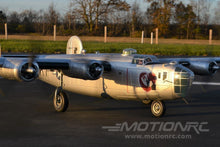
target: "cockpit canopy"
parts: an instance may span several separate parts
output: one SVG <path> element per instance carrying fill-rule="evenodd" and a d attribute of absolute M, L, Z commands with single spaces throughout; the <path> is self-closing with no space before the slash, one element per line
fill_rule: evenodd
<path fill-rule="evenodd" d="M 146 65 L 153 62 L 156 63 L 158 62 L 158 60 L 155 56 L 141 55 L 138 55 L 134 56 L 134 57 L 132 61 L 132 64 L 142 65 Z"/>
<path fill-rule="evenodd" d="M 151 62 L 152 62 L 151 58 L 147 57 L 149 58 L 142 59 L 144 58 L 134 58 L 132 62 L 132 64 L 145 65 Z"/>

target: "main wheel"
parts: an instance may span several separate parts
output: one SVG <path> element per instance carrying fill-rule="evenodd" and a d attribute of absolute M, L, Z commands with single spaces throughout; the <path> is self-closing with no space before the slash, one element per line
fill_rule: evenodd
<path fill-rule="evenodd" d="M 152 114 L 156 117 L 160 117 L 163 116 L 166 110 L 166 109 L 165 105 L 163 101 L 159 101 L 155 100 L 151 103 L 151 110 Z"/>
<path fill-rule="evenodd" d="M 54 107 L 57 112 L 65 112 L 67 110 L 69 103 L 68 97 L 67 96 L 64 92 L 60 92 L 56 94 L 56 91 L 55 94 L 53 101 Z"/>

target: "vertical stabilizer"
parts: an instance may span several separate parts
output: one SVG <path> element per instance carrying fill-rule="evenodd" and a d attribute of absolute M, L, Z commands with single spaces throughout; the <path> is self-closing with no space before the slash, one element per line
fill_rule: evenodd
<path fill-rule="evenodd" d="M 83 46 L 81 41 L 79 37 L 77 36 L 73 36 L 68 40 L 67 45 L 66 54 L 82 54 Z"/>

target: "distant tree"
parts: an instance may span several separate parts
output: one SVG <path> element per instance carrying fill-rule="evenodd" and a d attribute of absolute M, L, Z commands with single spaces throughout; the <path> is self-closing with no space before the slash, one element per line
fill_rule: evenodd
<path fill-rule="evenodd" d="M 166 37 L 168 33 L 169 30 L 168 30 L 171 20 L 173 13 L 173 9 L 175 6 L 177 0 L 144 0 L 149 3 L 150 3 L 150 7 L 147 9 L 146 13 L 148 17 L 148 20 L 157 27 L 158 27 L 160 35 Z"/>
<path fill-rule="evenodd" d="M 7 21 L 6 14 L 2 11 L 0 9 L 0 23 L 5 23 Z"/>
<path fill-rule="evenodd" d="M 55 7 L 54 3 L 51 3 L 49 6 L 47 14 L 48 23 L 49 22 L 54 25 L 56 25 L 58 23 L 58 19 L 60 15 L 59 12 L 58 13 Z"/>
<path fill-rule="evenodd" d="M 191 5 L 189 5 L 185 6 L 181 1 L 180 3 L 176 4 L 175 13 L 175 19 L 178 26 L 179 36 L 180 39 L 182 37 L 180 36 L 185 36 L 186 34 L 186 38 L 189 39 L 190 35 L 190 31 L 191 33 L 196 20 L 196 16 Z"/>
<path fill-rule="evenodd" d="M 29 33 L 33 32 L 31 33 L 35 32 L 34 28 L 34 24 L 36 21 L 37 16 L 37 12 L 36 12 L 32 10 L 23 10 L 25 11 L 21 12 L 19 16 L 20 16 L 20 19 L 21 23 L 18 27 L 17 30 L 22 33 Z"/>
<path fill-rule="evenodd" d="M 51 34 L 53 31 L 53 25 L 57 25 L 59 22 L 60 13 L 56 10 L 54 3 L 52 2 L 49 6 L 47 11 L 45 13 L 44 11 L 44 16 L 43 20 L 44 18 L 43 22 L 44 20 L 43 30 L 43 34 Z"/>
<path fill-rule="evenodd" d="M 66 27 L 70 30 L 72 25 L 75 24 L 75 20 L 76 22 L 75 18 L 76 18 L 74 14 L 73 16 L 73 12 L 71 8 L 71 6 L 66 13 L 64 17 L 64 23 L 68 26 Z M 75 30 L 75 27 L 72 28 Z"/>
<path fill-rule="evenodd" d="M 7 22 L 6 14 L 2 11 L 0 9 L 0 33 L 4 32 L 4 25 L 3 24 Z"/>
<path fill-rule="evenodd" d="M 18 24 L 19 26 L 21 22 L 19 13 L 18 13 L 14 11 L 15 12 L 11 12 L 9 15 L 7 20 L 8 24 L 8 32 L 14 33 L 18 32 L 17 31 Z"/>
<path fill-rule="evenodd" d="M 194 12 L 196 15 L 196 23 L 197 25 L 195 30 L 195 34 L 196 38 L 197 38 L 201 39 L 200 38 L 204 39 L 207 38 L 209 28 L 208 26 L 210 22 L 211 18 L 210 12 L 211 4 L 211 0 L 190 0 L 191 3 L 190 3 L 193 7 Z"/>
<path fill-rule="evenodd" d="M 37 33 L 45 35 L 51 35 L 53 32 L 53 25 L 57 24 L 57 35 L 70 35 L 74 34 L 81 35 L 103 35 L 104 30 L 103 28 L 106 24 L 108 27 L 108 36 L 140 36 L 141 30 L 145 31 L 147 36 L 150 37 L 150 32 L 157 27 L 159 28 L 159 35 L 163 37 L 176 37 L 178 33 L 178 38 L 187 38 L 208 39 L 208 30 L 213 28 L 213 39 L 220 39 L 220 10 L 219 12 L 220 2 L 212 3 L 216 4 L 213 8 L 212 18 L 214 19 L 210 22 L 211 0 L 189 0 L 191 1 L 187 6 L 183 0 L 144 0 L 147 4 L 148 7 L 145 14 L 141 11 L 141 5 L 136 2 L 131 6 L 124 0 L 71 0 L 71 4 L 64 15 L 60 14 L 53 2 L 48 7 L 48 9 L 36 11 L 30 9 L 17 12 L 10 12 L 4 8 L 0 10 L 0 33 L 4 33 L 4 27 L 3 23 L 8 22 L 8 33 Z"/>
<path fill-rule="evenodd" d="M 36 16 L 34 26 L 35 32 L 44 34 L 45 32 L 44 27 L 45 23 L 44 16 L 45 13 L 44 10 L 40 9 L 42 10 L 38 10 L 40 11 L 36 12 Z"/>
<path fill-rule="evenodd" d="M 75 15 L 79 14 L 80 19 L 82 19 L 85 23 L 89 32 L 92 32 L 95 26 L 96 29 L 98 29 L 98 23 L 100 22 L 103 15 L 106 16 L 105 19 L 109 13 L 113 13 L 116 9 L 118 11 L 129 10 L 130 7 L 129 6 L 127 3 L 127 2 L 120 0 L 74 0 L 73 2 L 72 0 L 73 11 Z"/>
<path fill-rule="evenodd" d="M 133 34 L 136 30 L 140 30 L 141 25 L 142 27 L 143 21 L 143 16 L 138 3 L 136 2 L 132 5 L 131 10 L 131 17 L 132 15 L 131 19 L 132 17 L 131 22 L 131 30 Z"/>
<path fill-rule="evenodd" d="M 215 10 L 213 23 L 214 24 L 220 25 L 220 9 L 219 11 L 220 6 L 220 2 L 219 0 L 216 6 L 214 12 Z"/>
<path fill-rule="evenodd" d="M 200 24 L 205 25 L 203 24 L 207 25 L 210 21 L 210 13 L 211 1 L 209 0 L 190 0 L 191 3 L 190 3 L 193 7 L 194 13 L 196 14 L 197 18 L 197 24 L 202 25 Z"/>

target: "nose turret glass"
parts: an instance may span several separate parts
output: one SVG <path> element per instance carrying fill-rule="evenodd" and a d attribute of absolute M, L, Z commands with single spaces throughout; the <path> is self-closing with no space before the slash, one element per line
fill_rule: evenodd
<path fill-rule="evenodd" d="M 174 92 L 178 95 L 182 97 L 185 97 L 188 91 L 192 84 L 192 81 L 194 76 L 192 72 L 187 70 L 186 68 L 180 67 L 176 67 L 174 75 Z"/>

